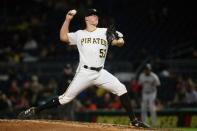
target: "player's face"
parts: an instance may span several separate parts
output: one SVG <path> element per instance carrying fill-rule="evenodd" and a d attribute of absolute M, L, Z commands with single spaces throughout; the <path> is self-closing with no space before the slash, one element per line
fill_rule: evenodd
<path fill-rule="evenodd" d="M 98 20 L 99 20 L 98 16 L 93 14 L 93 15 L 88 16 L 84 19 L 88 22 L 88 24 L 96 26 L 98 25 Z"/>
<path fill-rule="evenodd" d="M 144 69 L 144 73 L 147 75 L 151 75 L 150 74 L 151 71 L 148 69 Z"/>

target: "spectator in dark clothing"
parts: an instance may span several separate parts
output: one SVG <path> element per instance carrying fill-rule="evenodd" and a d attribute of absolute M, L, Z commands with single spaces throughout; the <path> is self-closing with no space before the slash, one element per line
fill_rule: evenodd
<path fill-rule="evenodd" d="M 63 70 L 63 76 L 62 74 L 61 79 L 59 83 L 58 92 L 57 90 L 58 94 L 63 94 L 64 93 L 66 89 L 69 85 L 72 80 L 74 75 L 73 70 L 73 69 L 70 64 L 66 64 Z"/>

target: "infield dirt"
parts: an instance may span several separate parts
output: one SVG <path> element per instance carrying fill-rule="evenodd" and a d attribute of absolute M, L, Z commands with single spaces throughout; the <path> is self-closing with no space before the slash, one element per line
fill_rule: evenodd
<path fill-rule="evenodd" d="M 171 131 L 173 130 L 165 129 L 143 129 L 132 127 L 127 126 L 123 125 L 119 125 L 95 123 L 87 123 L 75 122 L 65 121 L 47 120 L 13 120 L 15 119 L 9 120 L 1 119 L 0 122 L 0 131 L 161 131 Z"/>

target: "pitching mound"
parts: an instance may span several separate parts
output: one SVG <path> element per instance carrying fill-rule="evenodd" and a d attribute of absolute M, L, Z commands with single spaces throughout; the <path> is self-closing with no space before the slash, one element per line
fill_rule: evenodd
<path fill-rule="evenodd" d="M 0 120 L 0 131 L 152 131 L 157 129 L 142 129 L 131 127 L 120 125 L 105 124 L 93 123 L 85 123 L 75 122 L 61 121 L 43 120 Z"/>

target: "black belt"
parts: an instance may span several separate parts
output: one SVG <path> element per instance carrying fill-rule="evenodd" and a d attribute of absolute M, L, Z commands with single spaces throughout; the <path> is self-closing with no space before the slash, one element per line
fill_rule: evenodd
<path fill-rule="evenodd" d="M 99 72 L 102 68 L 103 67 L 89 67 L 86 65 L 82 66 L 87 69 L 94 70 Z"/>

